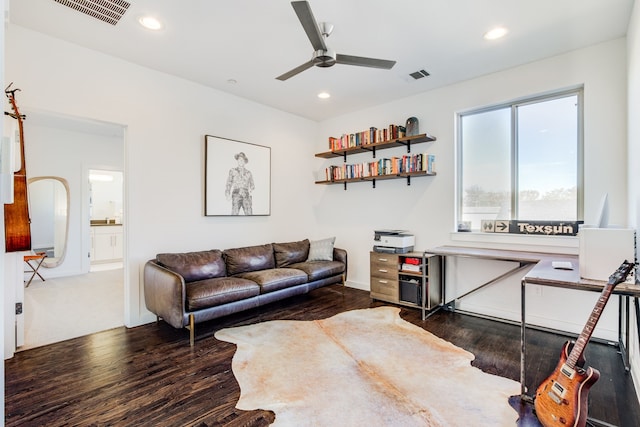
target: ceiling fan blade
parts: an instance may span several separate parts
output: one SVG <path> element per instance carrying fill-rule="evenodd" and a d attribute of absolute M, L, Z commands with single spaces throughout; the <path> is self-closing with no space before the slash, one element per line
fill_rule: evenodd
<path fill-rule="evenodd" d="M 275 78 L 282 81 L 284 81 L 288 79 L 313 66 L 313 61 L 309 61 Z"/>
<path fill-rule="evenodd" d="M 396 61 L 378 59 L 363 57 L 348 55 L 336 54 L 336 63 L 350 65 L 386 69 L 391 69 L 395 65 Z"/>
<path fill-rule="evenodd" d="M 311 10 L 309 3 L 306 1 L 293 1 L 291 3 L 315 51 L 316 50 L 327 50 L 326 44 Z"/>

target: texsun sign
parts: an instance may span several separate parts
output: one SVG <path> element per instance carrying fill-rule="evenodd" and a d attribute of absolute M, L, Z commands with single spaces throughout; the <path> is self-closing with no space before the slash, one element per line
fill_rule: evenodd
<path fill-rule="evenodd" d="M 538 221 L 516 220 L 482 220 L 481 225 L 482 232 L 497 233 L 526 234 L 541 235 L 575 236 L 577 234 L 579 225 L 584 221 Z"/>

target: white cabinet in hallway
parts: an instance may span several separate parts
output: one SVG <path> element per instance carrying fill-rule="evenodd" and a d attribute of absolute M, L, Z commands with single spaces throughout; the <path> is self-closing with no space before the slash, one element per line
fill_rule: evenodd
<path fill-rule="evenodd" d="M 107 225 L 103 226 L 91 226 L 91 262 L 99 262 L 119 260 L 123 259 L 123 240 L 122 225 Z"/>

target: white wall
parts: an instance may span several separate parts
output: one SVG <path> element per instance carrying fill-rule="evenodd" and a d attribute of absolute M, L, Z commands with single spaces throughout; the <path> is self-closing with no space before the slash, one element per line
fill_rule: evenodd
<path fill-rule="evenodd" d="M 627 158 L 628 168 L 628 208 L 629 225 L 637 230 L 640 225 L 640 124 L 637 119 L 640 115 L 640 5 L 636 2 L 633 10 L 627 35 L 628 87 L 628 154 Z M 637 325 L 634 312 L 632 310 L 631 333 L 631 339 L 630 352 L 634 382 L 637 386 L 640 385 L 640 355 L 638 351 L 639 345 Z M 635 282 L 640 283 L 637 276 Z"/>
<path fill-rule="evenodd" d="M 125 285 L 128 290 L 124 321 L 129 327 L 154 320 L 144 307 L 140 276 L 143 263 L 159 252 L 223 248 L 275 241 L 325 237 L 314 225 L 316 220 L 312 167 L 314 148 L 313 139 L 318 132 L 316 123 L 177 78 L 147 69 L 110 57 L 10 24 L 6 36 L 6 77 L 22 88 L 21 99 L 26 108 L 121 124 L 127 127 L 125 138 L 125 219 L 126 246 Z M 271 147 L 271 215 L 262 217 L 203 217 L 204 143 L 205 133 Z M 336 244 L 344 243 L 340 236 Z"/>
<path fill-rule="evenodd" d="M 408 116 L 419 118 L 421 132 L 426 131 L 438 137 L 436 142 L 413 146 L 412 151 L 427 151 L 436 155 L 437 176 L 414 179 L 409 187 L 403 180 L 379 182 L 374 190 L 369 183 L 351 184 L 345 192 L 341 186 L 324 186 L 317 190 L 318 205 L 316 213 L 320 226 L 333 231 L 344 240 L 351 242 L 349 276 L 354 285 L 367 289 L 369 277 L 368 254 L 372 246 L 373 230 L 381 228 L 407 229 L 415 234 L 417 250 L 449 244 L 571 253 L 577 254 L 577 238 L 549 239 L 538 236 L 517 238 L 479 235 L 472 233 L 453 234 L 455 223 L 455 116 L 457 112 L 578 85 L 584 85 L 585 222 L 594 222 L 603 193 L 608 193 L 611 204 L 611 223 L 627 224 L 626 137 L 626 56 L 625 39 L 616 40 L 439 89 L 322 122 L 316 141 L 316 152 L 327 151 L 327 137 L 366 129 L 371 126 L 384 127 L 390 123 L 403 124 Z M 587 293 L 575 306 L 587 307 L 568 314 L 565 310 L 551 312 L 549 302 L 565 301 L 576 293 L 564 295 L 567 291 L 545 289 L 542 295 L 529 299 L 528 311 L 534 321 L 579 333 L 598 295 Z M 510 280 L 462 300 L 461 308 L 519 320 L 519 280 L 520 274 Z M 460 295 L 472 279 L 485 273 L 475 269 L 461 268 L 457 269 L 459 279 L 448 281 Z M 615 335 L 615 323 L 602 320 L 599 329 L 608 329 L 602 335 Z M 485 269 L 502 271 L 509 266 L 505 263 L 485 263 Z M 315 163 L 316 171 L 340 162 L 317 159 Z M 348 162 L 359 162 L 371 158 L 368 154 L 349 157 Z M 394 153 L 385 151 L 384 156 Z"/>

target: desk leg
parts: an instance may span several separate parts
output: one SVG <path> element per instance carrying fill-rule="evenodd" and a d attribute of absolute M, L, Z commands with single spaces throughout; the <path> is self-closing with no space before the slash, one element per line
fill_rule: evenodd
<path fill-rule="evenodd" d="M 638 297 L 634 297 L 635 314 L 636 320 L 636 325 L 638 337 L 638 338 L 640 342 L 640 304 L 639 299 Z"/>
<path fill-rule="evenodd" d="M 525 309 L 526 305 L 525 296 L 526 282 L 523 278 L 521 281 L 521 351 L 520 372 L 521 394 L 522 397 L 525 397 L 526 393 L 526 335 L 526 318 Z"/>
<path fill-rule="evenodd" d="M 625 304 L 625 343 L 624 360 L 624 364 L 626 372 L 630 372 L 630 361 L 629 348 L 630 314 L 630 297 L 626 295 L 624 296 Z"/>
<path fill-rule="evenodd" d="M 440 280 L 441 290 L 440 305 L 445 308 L 446 304 L 446 256 L 444 255 L 439 256 L 440 260 Z M 454 309 L 455 307 L 455 300 L 454 302 Z"/>

